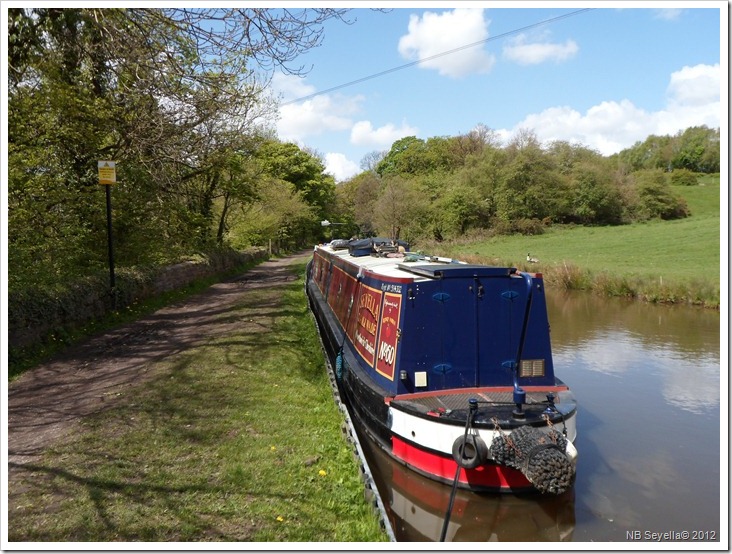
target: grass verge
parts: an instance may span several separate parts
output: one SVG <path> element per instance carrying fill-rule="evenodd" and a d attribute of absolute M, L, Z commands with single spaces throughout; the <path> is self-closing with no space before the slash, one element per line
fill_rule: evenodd
<path fill-rule="evenodd" d="M 332 397 L 318 338 L 299 279 L 281 287 L 253 290 L 224 316 L 242 323 L 232 334 L 212 338 L 206 345 L 186 351 L 151 368 L 157 378 L 143 386 L 125 393 L 126 398 L 112 409 L 82 421 L 82 431 L 66 442 L 45 453 L 42 462 L 24 468 L 10 492 L 9 541 L 312 541 L 388 541 L 370 504 L 366 501 L 356 459 L 341 430 L 343 418 Z M 304 264 L 292 269 L 304 275 Z"/>

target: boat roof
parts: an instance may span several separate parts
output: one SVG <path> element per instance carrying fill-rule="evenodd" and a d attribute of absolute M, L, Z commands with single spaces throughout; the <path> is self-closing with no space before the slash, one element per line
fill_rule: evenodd
<path fill-rule="evenodd" d="M 477 276 L 482 277 L 508 275 L 515 272 L 515 268 L 489 266 L 468 264 L 464 262 L 447 258 L 406 252 L 403 256 L 389 257 L 367 256 L 351 256 L 348 249 L 339 248 L 335 249 L 328 244 L 315 246 L 315 250 L 321 250 L 336 258 L 342 259 L 347 263 L 384 277 L 414 280 L 418 282 L 442 278 Z"/>

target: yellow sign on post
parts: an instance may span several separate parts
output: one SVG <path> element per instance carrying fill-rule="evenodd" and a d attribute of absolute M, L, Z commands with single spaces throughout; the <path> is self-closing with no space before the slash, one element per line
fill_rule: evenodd
<path fill-rule="evenodd" d="M 116 183 L 116 170 L 114 161 L 98 161 L 98 166 L 99 184 L 104 185 L 110 185 Z"/>

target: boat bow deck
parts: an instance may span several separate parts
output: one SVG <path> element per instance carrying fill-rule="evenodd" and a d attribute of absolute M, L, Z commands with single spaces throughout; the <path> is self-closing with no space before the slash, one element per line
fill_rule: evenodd
<path fill-rule="evenodd" d="M 469 409 L 469 402 L 472 398 L 478 401 L 478 409 L 474 415 L 473 425 L 480 428 L 495 428 L 497 422 L 501 428 L 508 428 L 535 423 L 544 423 L 547 416 L 552 423 L 561 421 L 572 413 L 577 406 L 572 394 L 566 386 L 557 386 L 549 388 L 543 387 L 539 390 L 526 390 L 526 402 L 523 406 L 525 418 L 514 418 L 513 413 L 516 406 L 513 400 L 513 389 L 507 387 L 472 389 L 456 391 L 442 391 L 435 393 L 419 393 L 395 396 L 390 403 L 392 407 L 416 416 L 428 418 L 433 417 L 459 425 L 464 425 Z M 548 399 L 549 394 L 554 396 L 551 404 Z"/>

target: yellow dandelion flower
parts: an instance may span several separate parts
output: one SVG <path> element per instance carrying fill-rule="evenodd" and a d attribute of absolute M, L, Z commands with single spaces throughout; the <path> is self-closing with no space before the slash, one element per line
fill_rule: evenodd
<path fill-rule="evenodd" d="M 328 473 L 324 470 L 322 468 L 319 472 L 319 475 L 322 476 L 326 476 L 327 474 Z"/>
<path fill-rule="evenodd" d="M 279 522 L 283 522 L 284 520 L 285 519 L 281 516 L 277 516 L 276 520 Z"/>
<path fill-rule="evenodd" d="M 276 449 L 276 448 L 273 444 L 270 448 L 271 451 L 275 451 Z"/>

